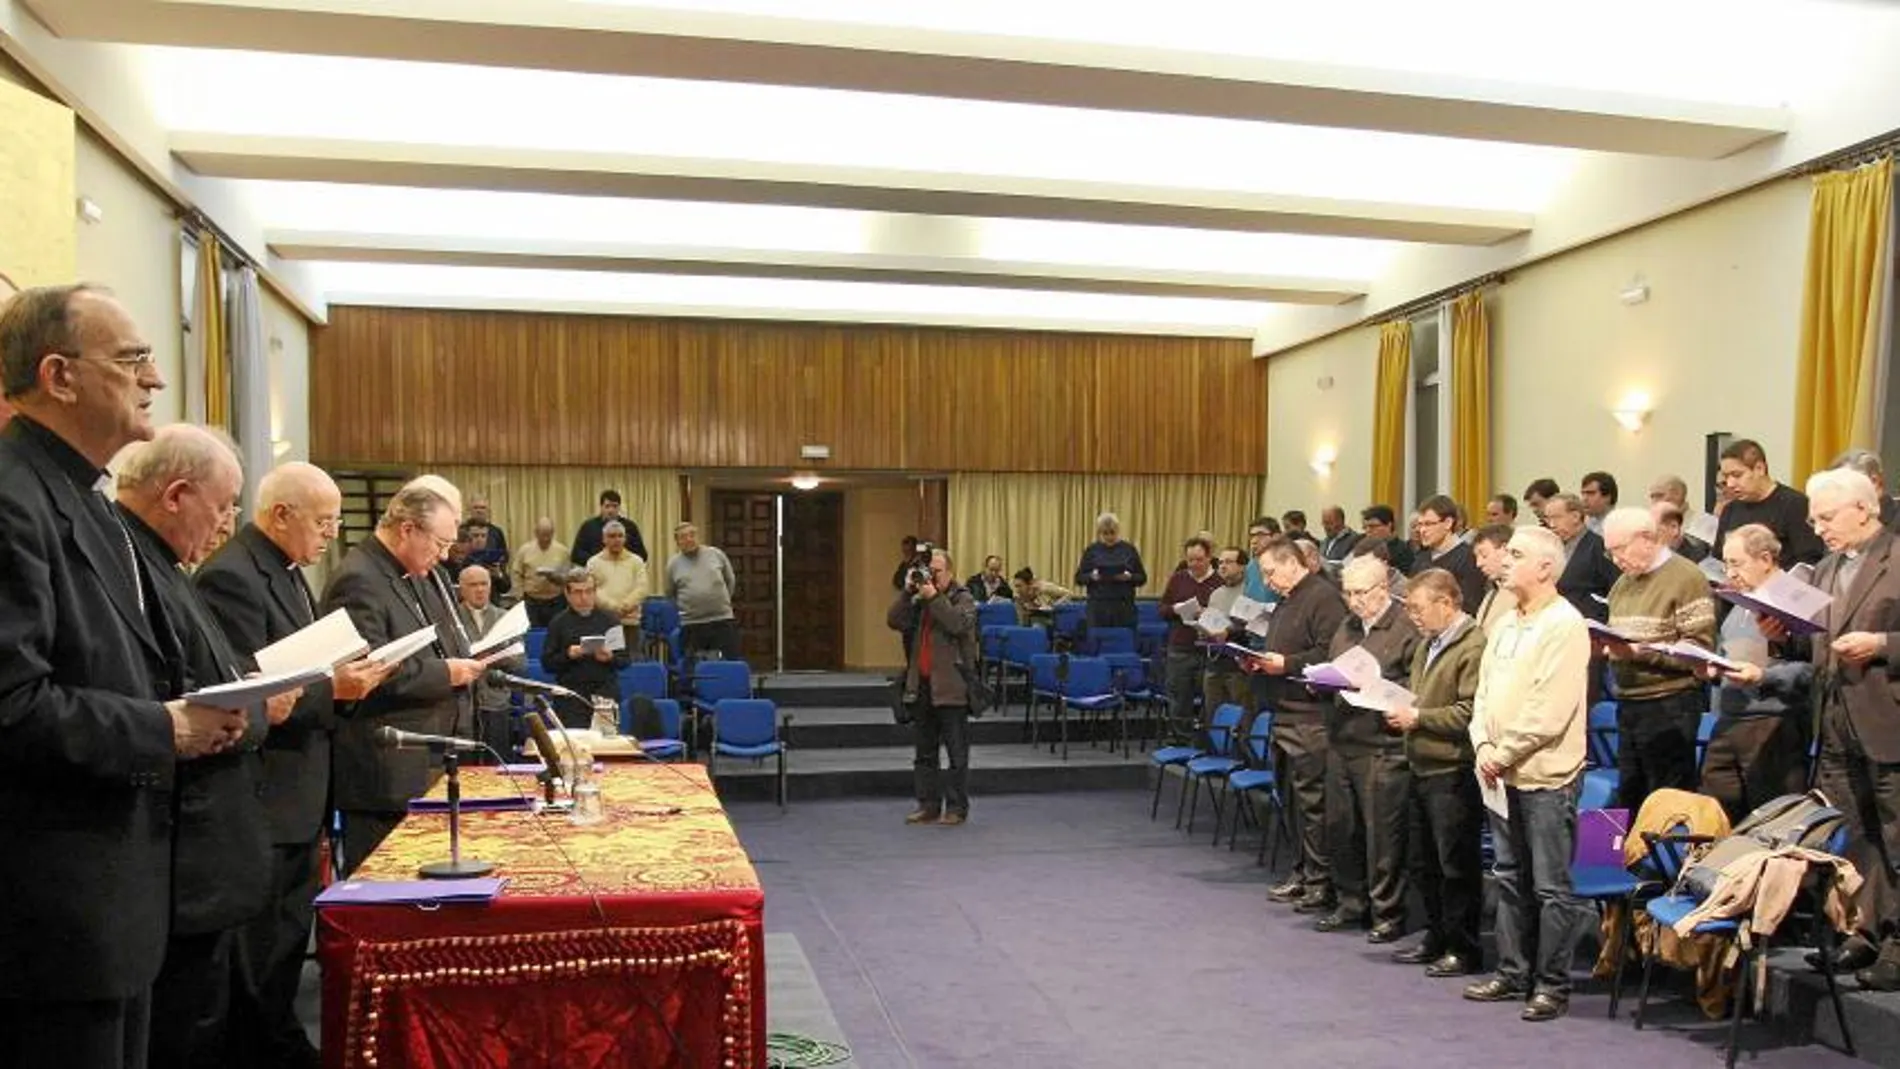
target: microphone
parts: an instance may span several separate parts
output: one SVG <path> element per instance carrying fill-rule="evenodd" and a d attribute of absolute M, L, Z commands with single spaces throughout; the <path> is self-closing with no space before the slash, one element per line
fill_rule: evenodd
<path fill-rule="evenodd" d="M 543 682 L 498 671 L 491 672 L 511 689 L 524 692 L 543 694 L 585 701 L 576 693 L 557 684 Z"/>
<path fill-rule="evenodd" d="M 405 732 L 386 725 L 373 732 L 378 747 L 386 749 L 426 749 L 439 751 L 484 752 L 487 746 L 479 741 L 457 737 Z"/>

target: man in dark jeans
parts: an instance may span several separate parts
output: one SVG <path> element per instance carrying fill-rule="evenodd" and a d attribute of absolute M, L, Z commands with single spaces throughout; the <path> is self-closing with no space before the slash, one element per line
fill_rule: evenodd
<path fill-rule="evenodd" d="M 936 548 L 931 555 L 928 581 L 906 584 L 887 614 L 887 625 L 896 632 L 915 635 L 908 651 L 903 697 L 914 718 L 916 809 L 905 818 L 911 824 L 937 823 L 953 826 L 965 823 L 968 814 L 969 700 L 965 671 L 974 672 L 976 661 L 976 604 L 967 590 L 957 583 L 950 553 Z M 945 777 L 939 763 L 939 749 L 948 750 L 949 773 Z"/>

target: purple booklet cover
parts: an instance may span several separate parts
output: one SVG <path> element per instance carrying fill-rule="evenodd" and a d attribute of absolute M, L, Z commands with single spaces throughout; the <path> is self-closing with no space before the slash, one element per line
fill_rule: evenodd
<path fill-rule="evenodd" d="M 346 880 L 330 885 L 315 899 L 317 906 L 432 904 L 440 903 L 487 904 L 497 896 L 507 881 L 505 877 L 462 879 L 393 881 Z"/>
<path fill-rule="evenodd" d="M 538 762 L 529 762 L 527 763 L 512 763 L 495 766 L 496 770 L 505 775 L 538 776 L 545 771 L 546 766 Z"/>
<path fill-rule="evenodd" d="M 1716 596 L 1737 605 L 1753 610 L 1759 615 L 1771 617 L 1783 624 L 1792 635 L 1805 635 L 1823 633 L 1826 629 L 1824 625 L 1799 614 L 1787 607 L 1732 589 L 1720 588 L 1713 591 Z"/>
<path fill-rule="evenodd" d="M 489 812 L 524 811 L 533 808 L 532 799 L 519 795 L 465 797 L 459 802 L 463 812 Z M 408 806 L 409 813 L 447 813 L 450 807 L 446 799 L 432 798 L 410 799 Z"/>
<path fill-rule="evenodd" d="M 1312 687 L 1337 690 L 1353 690 L 1357 688 L 1349 677 L 1329 663 L 1309 667 L 1302 673 L 1301 681 Z"/>

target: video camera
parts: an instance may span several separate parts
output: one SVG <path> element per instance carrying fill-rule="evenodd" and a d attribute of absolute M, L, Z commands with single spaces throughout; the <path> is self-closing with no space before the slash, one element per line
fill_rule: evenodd
<path fill-rule="evenodd" d="M 908 560 L 905 581 L 908 589 L 913 590 L 932 581 L 930 566 L 931 557 L 936 548 L 933 544 L 926 542 L 918 542 L 912 555 Z"/>

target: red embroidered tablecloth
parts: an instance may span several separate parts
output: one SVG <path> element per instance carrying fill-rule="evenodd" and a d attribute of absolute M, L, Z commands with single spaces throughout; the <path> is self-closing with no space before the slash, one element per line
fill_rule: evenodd
<path fill-rule="evenodd" d="M 337 906 L 319 911 L 319 954 L 323 975 L 323 1051 L 331 1069 L 472 1069 L 555 1066 L 567 1069 L 762 1067 L 765 1063 L 763 890 L 701 766 L 613 764 L 601 778 L 607 820 L 595 826 L 573 827 L 564 813 L 463 813 L 462 857 L 495 862 L 508 881 L 500 897 L 487 906 Z M 353 875 L 361 879 L 412 880 L 419 865 L 448 857 L 447 817 L 433 814 L 409 816 Z M 461 773 L 464 798 L 534 791 L 534 781 L 473 767 Z"/>

